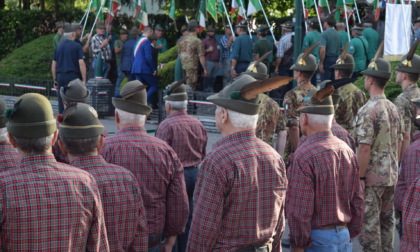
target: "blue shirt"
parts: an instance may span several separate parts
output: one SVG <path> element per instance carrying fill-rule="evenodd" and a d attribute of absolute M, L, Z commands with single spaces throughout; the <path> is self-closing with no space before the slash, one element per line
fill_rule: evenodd
<path fill-rule="evenodd" d="M 56 69 L 56 73 L 71 73 L 69 72 L 77 73 L 81 73 L 80 71 L 79 60 L 84 58 L 82 47 L 81 45 L 77 43 L 72 40 L 65 39 L 63 42 L 58 45 L 54 52 L 53 60 L 57 62 Z"/>
<path fill-rule="evenodd" d="M 227 46 L 227 42 L 229 41 L 229 37 L 225 35 L 224 34 L 220 40 L 221 48 L 221 54 L 222 60 L 229 59 L 230 54 L 230 50 L 233 44 L 233 42 L 229 48 Z"/>
<path fill-rule="evenodd" d="M 134 47 L 136 43 L 136 39 L 129 39 L 124 43 L 121 54 L 121 70 L 127 72 L 131 72 L 132 68 L 133 58 L 134 60 L 133 53 Z"/>
<path fill-rule="evenodd" d="M 245 34 L 242 34 L 236 38 L 235 43 L 233 47 L 232 54 L 232 59 L 234 59 L 238 61 L 239 62 L 251 62 L 252 60 L 252 55 L 253 43 L 249 35 Z"/>

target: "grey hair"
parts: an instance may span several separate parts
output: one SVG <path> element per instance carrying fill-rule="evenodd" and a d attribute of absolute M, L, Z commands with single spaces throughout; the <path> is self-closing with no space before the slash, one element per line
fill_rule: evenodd
<path fill-rule="evenodd" d="M 357 29 L 355 30 L 354 30 L 356 35 L 360 36 L 364 33 L 362 32 L 364 31 Z"/>
<path fill-rule="evenodd" d="M 79 138 L 81 139 L 70 138 L 60 137 L 60 139 L 64 144 L 68 153 L 75 156 L 82 156 L 89 155 L 97 151 L 97 149 L 101 135 L 89 138 Z"/>
<path fill-rule="evenodd" d="M 54 135 L 55 134 L 51 134 L 51 135 L 45 137 L 37 138 L 22 138 L 14 136 L 13 137 L 13 138 L 17 145 L 20 150 L 26 153 L 31 154 L 43 154 L 51 148 Z"/>
<path fill-rule="evenodd" d="M 143 33 L 144 34 L 151 30 L 152 30 L 154 29 L 149 26 L 148 26 L 144 28 Z"/>
<path fill-rule="evenodd" d="M 334 115 L 334 114 L 329 115 L 311 114 L 307 113 L 308 119 L 308 124 L 313 125 L 327 126 L 330 128 L 331 128 L 332 122 Z"/>
<path fill-rule="evenodd" d="M 65 32 L 67 33 L 63 33 L 63 36 L 67 38 L 67 37 L 71 37 L 73 34 L 73 32 Z"/>
<path fill-rule="evenodd" d="M 118 114 L 119 115 L 120 123 L 124 125 L 137 125 L 144 126 L 146 119 L 146 115 L 136 114 L 124 111 L 117 108 L 115 110 Z"/>
<path fill-rule="evenodd" d="M 183 101 L 167 101 L 169 100 L 165 101 L 166 104 L 170 104 L 172 109 L 178 111 L 186 111 L 187 109 L 188 102 L 187 100 Z"/>
<path fill-rule="evenodd" d="M 7 128 L 5 126 L 4 128 L 0 128 L 0 143 L 8 143 L 9 141 Z"/>
<path fill-rule="evenodd" d="M 248 115 L 230 110 L 226 109 L 228 114 L 229 120 L 233 127 L 239 129 L 247 129 L 251 128 L 255 129 L 257 125 L 258 118 L 258 114 L 254 115 Z M 218 114 L 221 111 L 222 107 L 218 106 L 217 106 L 216 110 Z"/>

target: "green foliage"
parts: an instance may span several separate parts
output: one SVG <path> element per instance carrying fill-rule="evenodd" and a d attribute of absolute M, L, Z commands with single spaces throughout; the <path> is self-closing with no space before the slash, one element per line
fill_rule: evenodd
<path fill-rule="evenodd" d="M 158 65 L 163 63 L 164 64 L 174 60 L 176 60 L 176 59 L 178 55 L 178 46 L 175 46 L 171 48 L 164 53 L 158 55 Z"/>
<path fill-rule="evenodd" d="M 169 62 L 162 68 L 157 70 L 159 71 L 157 72 L 160 89 L 164 89 L 168 84 L 172 83 L 174 79 L 174 75 L 176 60 L 174 60 Z"/>
<path fill-rule="evenodd" d="M 0 76 L 46 79 L 52 79 L 51 68 L 51 63 L 53 52 L 52 40 L 54 35 L 50 35 L 44 36 L 29 43 L 15 50 L 0 61 Z"/>

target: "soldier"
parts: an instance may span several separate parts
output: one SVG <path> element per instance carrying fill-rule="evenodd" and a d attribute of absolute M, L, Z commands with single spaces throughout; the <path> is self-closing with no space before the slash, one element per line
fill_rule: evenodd
<path fill-rule="evenodd" d="M 420 176 L 417 176 L 416 180 L 412 184 L 409 189 L 406 197 L 403 204 L 403 235 L 400 241 L 400 252 L 408 252 L 417 251 L 420 246 L 420 227 L 419 223 L 420 205 Z"/>
<path fill-rule="evenodd" d="M 20 165 L 13 169 L 0 173 L 0 202 L 2 206 L 0 210 L 1 222 L 1 247 L 2 251 L 104 251 L 109 251 L 101 198 L 97 184 L 93 176 L 89 173 L 68 165 L 57 162 L 51 153 L 51 147 L 56 140 L 58 134 L 52 108 L 49 101 L 43 95 L 32 93 L 28 93 L 21 96 L 15 103 L 13 109 L 9 108 L 5 114 L 9 121 L 7 127 L 11 144 L 17 149 L 21 157 Z"/>
<path fill-rule="evenodd" d="M 384 89 L 386 84 L 391 77 L 391 71 L 389 62 L 378 57 L 382 50 L 382 45 L 366 70 L 361 72 L 365 77 L 364 85 L 370 96 L 369 100 L 358 112 L 355 121 L 355 139 L 357 146 L 357 157 L 360 168 L 360 179 L 365 183 L 365 214 L 363 227 L 359 239 L 364 251 L 393 251 L 394 223 L 394 189 L 397 181 L 398 171 L 399 151 L 401 146 L 402 136 L 402 121 L 397 107 L 385 98 Z"/>
<path fill-rule="evenodd" d="M 339 124 L 351 134 L 353 134 L 353 122 L 356 115 L 358 111 L 366 102 L 366 97 L 364 93 L 349 80 L 347 84 L 337 89 L 340 97 L 338 101 L 338 106 L 335 112 L 335 119 L 337 122 Z M 348 45 L 348 43 L 344 48 L 343 52 L 339 57 L 334 65 L 330 66 L 334 71 L 335 79 L 338 80 L 349 78 L 352 76 L 355 66 L 354 59 L 352 55 L 346 53 Z"/>
<path fill-rule="evenodd" d="M 206 156 L 201 165 L 194 196 L 194 213 L 187 247 L 187 251 L 281 251 L 281 239 L 284 229 L 284 199 L 287 183 L 285 166 L 279 154 L 271 147 L 256 137 L 255 132 L 259 109 L 258 98 L 258 93 L 266 91 L 267 86 L 273 88 L 277 86 L 287 84 L 287 82 L 267 81 L 261 90 L 254 90 L 261 81 L 257 82 L 250 75 L 241 75 L 219 93 L 206 98 L 217 105 L 215 114 L 217 127 L 222 135 L 222 139 L 215 144 L 213 150 Z M 248 91 L 243 91 L 246 86 Z"/>
<path fill-rule="evenodd" d="M 367 23 L 366 21 L 363 25 L 364 29 L 363 30 L 362 35 L 366 40 L 367 41 L 369 46 L 368 51 L 368 60 L 370 61 L 374 56 L 378 48 L 379 35 L 377 31 L 372 28 L 372 23 Z"/>
<path fill-rule="evenodd" d="M 112 98 L 113 105 L 116 107 L 115 120 L 119 130 L 114 136 L 106 138 L 101 154 L 107 162 L 121 166 L 131 171 L 135 175 L 140 186 L 148 223 L 149 235 L 149 252 L 159 251 L 162 245 L 169 252 L 176 241 L 176 236 L 183 233 L 188 219 L 188 198 L 186 190 L 183 167 L 176 154 L 168 144 L 158 138 L 148 135 L 144 127 L 146 116 L 150 114 L 151 108 L 147 106 L 145 86 L 138 81 L 133 81 L 128 83 L 121 89 L 120 96 Z M 162 237 L 166 238 L 161 244 Z"/>
<path fill-rule="evenodd" d="M 205 61 L 204 50 L 201 41 L 196 36 L 200 33 L 198 24 L 196 20 L 191 20 L 188 24 L 188 29 L 189 33 L 179 44 L 178 53 L 181 59 L 182 67 L 185 74 L 183 75 L 187 78 L 186 83 L 194 90 L 196 89 L 197 85 L 199 70 L 198 72 L 199 62 L 200 62 L 203 69 L 203 76 L 205 77 L 207 74 Z"/>
<path fill-rule="evenodd" d="M 319 67 L 319 71 L 321 74 L 321 81 L 328 80 L 334 80 L 334 75 L 330 68 L 331 65 L 335 64 L 337 59 L 340 54 L 341 42 L 340 35 L 335 29 L 336 19 L 335 21 L 334 15 L 329 15 L 323 22 L 323 26 L 324 30 L 321 34 L 319 55 L 320 55 Z"/>
<path fill-rule="evenodd" d="M 289 21 L 281 25 L 282 29 L 282 36 L 279 41 L 277 48 L 276 61 L 275 72 L 280 76 L 294 76 L 290 68 L 293 63 L 293 37 L 294 33 L 292 32 L 293 24 Z"/>
<path fill-rule="evenodd" d="M 7 130 L 6 125 L 8 120 L 4 115 L 7 108 L 7 106 L 6 102 L 2 99 L 0 99 L 0 151 L 1 155 L 0 166 L 0 172 L 6 171 L 10 169 L 14 168 L 18 166 L 20 162 L 20 160 L 19 156 L 17 152 L 10 143 L 7 133 Z"/>
<path fill-rule="evenodd" d="M 59 116 L 57 120 L 60 121 L 59 132 L 60 138 L 59 142 L 62 152 L 66 154 L 72 166 L 74 166 L 92 174 L 97 181 L 102 200 L 110 251 L 147 251 L 148 235 L 147 226 L 147 222 L 139 185 L 133 174 L 123 167 L 106 163 L 104 159 L 98 154 L 103 145 L 103 135 L 104 127 L 99 121 L 96 110 L 87 104 L 79 103 L 74 103 L 66 108 L 62 116 Z"/>
<path fill-rule="evenodd" d="M 285 114 L 287 122 L 288 132 L 288 142 L 286 146 L 286 155 L 292 154 L 296 149 L 299 139 L 300 135 L 299 128 L 299 115 L 297 110 L 300 106 L 304 97 L 308 94 L 309 91 L 316 88 L 310 81 L 313 75 L 317 69 L 316 58 L 311 53 L 313 49 L 318 45 L 314 44 L 304 53 L 300 54 L 296 62 L 290 69 L 294 71 L 294 78 L 297 82 L 297 87 L 291 90 L 286 93 L 283 101 L 283 105 L 285 109 Z"/>
<path fill-rule="evenodd" d="M 167 87 L 166 95 L 163 99 L 165 100 L 165 107 L 168 117 L 160 123 L 156 132 L 156 137 L 161 139 L 170 145 L 177 154 L 184 168 L 184 174 L 186 185 L 190 209 L 188 221 L 186 227 L 185 232 L 177 238 L 178 251 L 185 251 L 189 232 L 191 224 L 193 211 L 193 198 L 195 185 L 198 173 L 198 166 L 204 158 L 206 153 L 207 137 L 207 133 L 202 123 L 195 118 L 187 114 L 188 96 L 186 92 L 186 87 L 182 84 L 184 79 Z"/>
<path fill-rule="evenodd" d="M 57 31 L 57 32 L 54 36 L 53 40 L 53 44 L 54 50 L 55 50 L 57 46 L 61 43 L 63 39 L 62 40 L 63 32 L 63 22 L 59 21 L 55 23 Z"/>
<path fill-rule="evenodd" d="M 252 60 L 252 52 L 253 44 L 252 39 L 248 36 L 247 32 L 248 24 L 244 19 L 235 27 L 238 35 L 235 40 L 235 42 L 232 50 L 231 59 L 231 77 L 236 78 L 240 74 L 245 71 Z"/>
<path fill-rule="evenodd" d="M 350 43 L 347 52 L 353 56 L 355 62 L 355 66 L 354 71 L 352 77 L 356 78 L 360 75 L 360 71 L 365 70 L 367 66 L 369 45 L 366 39 L 362 36 L 363 28 L 359 26 L 355 25 L 351 30 L 352 36 L 353 37 L 350 41 Z"/>
<path fill-rule="evenodd" d="M 357 236 L 361 232 L 363 217 L 363 194 L 359 179 L 359 168 L 355 154 L 347 145 L 332 134 L 331 127 L 334 111 L 331 95 L 334 89 L 330 85 L 328 88 L 316 92 L 300 110 L 300 127 L 303 135 L 307 136 L 306 140 L 296 151 L 294 155 L 294 161 L 288 172 L 289 183 L 286 198 L 286 209 L 288 222 L 290 229 L 290 240 L 292 251 L 303 251 L 307 249 L 311 251 L 352 251 L 351 239 Z"/>
<path fill-rule="evenodd" d="M 404 123 L 403 134 L 403 140 L 401 150 L 401 157 L 403 157 L 406 149 L 407 149 L 411 142 L 411 138 L 417 130 L 414 124 L 416 113 L 416 106 L 410 101 L 413 99 L 420 98 L 420 88 L 416 85 L 420 77 L 420 56 L 415 53 L 417 47 L 420 42 L 416 42 L 411 48 L 408 54 L 403 57 L 399 63 L 395 68 L 396 72 L 396 81 L 401 87 L 403 91 L 395 100 L 394 103 L 398 108 L 401 114 L 402 119 Z"/>

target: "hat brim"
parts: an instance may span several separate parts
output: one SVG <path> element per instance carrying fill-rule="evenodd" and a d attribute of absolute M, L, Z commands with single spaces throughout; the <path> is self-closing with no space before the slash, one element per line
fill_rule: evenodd
<path fill-rule="evenodd" d="M 219 97 L 219 94 L 215 94 L 208 97 L 207 96 L 207 100 L 215 104 L 227 109 L 240 113 L 250 115 L 254 115 L 258 114 L 259 110 L 259 104 L 254 104 L 240 100 L 227 99 Z"/>
<path fill-rule="evenodd" d="M 365 70 L 360 72 L 360 74 L 369 76 L 381 78 L 386 79 L 390 79 L 391 77 L 391 73 L 377 70 L 373 70 L 369 68 Z"/>
<path fill-rule="evenodd" d="M 90 90 L 87 89 L 87 95 L 84 97 L 80 99 L 75 99 L 68 96 L 63 93 L 61 89 L 60 90 L 60 95 L 63 101 L 70 102 L 76 102 L 87 103 L 88 100 L 90 96 Z"/>
<path fill-rule="evenodd" d="M 163 99 L 167 101 L 183 101 L 188 100 L 188 96 L 187 93 L 172 93 L 174 94 L 164 96 Z"/>
<path fill-rule="evenodd" d="M 399 64 L 394 68 L 396 71 L 409 73 L 416 74 L 420 74 L 420 67 L 414 68 L 416 67 L 406 67 L 400 64 Z"/>
<path fill-rule="evenodd" d="M 303 107 L 297 110 L 298 112 L 303 113 L 314 114 L 325 115 L 329 115 L 334 114 L 334 105 L 319 105 L 317 106 L 309 106 Z"/>
<path fill-rule="evenodd" d="M 255 72 L 244 72 L 239 75 L 245 75 L 245 74 L 250 76 L 256 79 L 256 80 L 260 80 L 267 79 L 269 76 L 266 74 L 259 73 Z"/>
<path fill-rule="evenodd" d="M 146 105 L 140 103 L 127 100 L 120 98 L 113 97 L 112 100 L 113 105 L 117 108 L 130 113 L 137 114 L 148 115 L 152 112 L 152 108 Z"/>
<path fill-rule="evenodd" d="M 332 69 L 348 70 L 352 70 L 353 71 L 355 67 L 355 65 L 353 64 L 343 63 L 345 64 L 335 64 L 330 67 Z"/>

